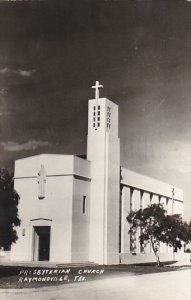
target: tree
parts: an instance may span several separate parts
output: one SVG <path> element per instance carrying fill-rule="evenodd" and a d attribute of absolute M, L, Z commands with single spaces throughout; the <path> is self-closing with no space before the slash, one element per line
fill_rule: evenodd
<path fill-rule="evenodd" d="M 177 214 L 171 215 L 167 215 L 165 210 L 161 204 L 153 204 L 145 208 L 130 212 L 128 216 L 127 215 L 127 220 L 130 224 L 130 228 L 129 233 L 132 234 L 137 231 L 138 228 L 140 228 L 140 236 L 139 238 L 141 245 L 150 242 L 154 253 L 156 257 L 158 266 L 160 265 L 159 252 L 159 247 L 160 241 L 167 245 L 174 248 L 175 252 L 182 247 L 182 242 L 188 242 L 191 238 L 188 234 L 190 229 L 188 224 L 182 221 L 181 216 Z"/>
<path fill-rule="evenodd" d="M 191 253 L 191 243 L 190 245 L 191 241 L 191 221 L 188 223 L 184 222 L 184 233 L 185 237 L 184 240 L 185 242 L 184 247 L 184 251 L 187 252 Z"/>
<path fill-rule="evenodd" d="M 7 250 L 8 250 L 13 242 L 15 243 L 17 239 L 17 234 L 15 228 L 14 230 L 15 227 L 20 225 L 20 220 L 18 217 L 18 208 L 17 208 L 19 200 L 19 196 L 18 194 L 14 189 L 14 182 L 13 175 L 9 173 L 6 169 L 0 169 L 0 247 L 4 247 L 6 251 Z"/>

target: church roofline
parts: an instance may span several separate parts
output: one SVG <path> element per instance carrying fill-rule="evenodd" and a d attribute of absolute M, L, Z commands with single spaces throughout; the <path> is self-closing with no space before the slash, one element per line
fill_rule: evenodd
<path fill-rule="evenodd" d="M 72 157 L 70 156 L 81 158 L 81 159 L 89 161 L 90 160 L 88 160 L 85 158 L 81 156 L 86 156 L 87 158 L 87 154 L 63 154 L 47 153 L 41 153 L 43 154 L 38 154 L 25 157 L 14 160 L 16 161 L 14 162 L 19 161 L 32 158 L 38 157 L 49 156 L 49 157 L 52 156 L 65 156 Z"/>
<path fill-rule="evenodd" d="M 117 103 L 111 100 L 106 97 L 103 97 L 98 99 L 100 102 L 104 100 L 106 100 L 113 103 L 115 105 L 119 106 Z M 95 99 L 90 99 L 87 101 L 94 101 L 97 99 L 93 98 Z"/>
<path fill-rule="evenodd" d="M 64 155 L 58 154 L 60 155 L 50 154 L 40 154 L 42 155 L 37 155 L 21 159 L 15 161 L 15 171 L 14 178 L 16 179 L 21 178 L 36 177 L 39 170 L 42 165 L 43 165 L 45 169 L 48 176 L 68 176 L 72 175 L 79 178 L 86 178 L 91 181 L 91 162 L 78 156 L 74 155 Z"/>
<path fill-rule="evenodd" d="M 160 180 L 156 178 L 146 175 L 142 173 L 139 173 L 133 170 L 120 166 L 121 170 L 124 169 L 122 170 L 128 171 L 135 174 L 139 176 L 142 176 L 148 179 L 152 179 L 153 180 L 164 184 L 170 186 L 174 187 L 180 190 L 182 189 L 178 187 L 168 183 Z"/>
<path fill-rule="evenodd" d="M 55 154 L 51 153 L 43 153 L 41 154 L 37 154 L 21 158 L 14 160 L 17 161 L 18 161 L 31 158 L 39 157 L 42 156 L 40 157 L 47 156 L 76 156 L 73 154 L 57 154 L 53 153 Z"/>
<path fill-rule="evenodd" d="M 150 192 L 156 195 L 161 195 L 165 197 L 172 198 L 172 189 L 174 189 L 176 193 L 175 194 L 174 199 L 183 202 L 183 190 L 180 188 L 168 183 L 161 181 L 157 179 L 131 170 L 123 167 L 120 167 L 121 171 L 121 175 L 120 184 L 126 186 L 133 187 L 136 189 L 142 190 L 146 192 Z M 123 171 L 128 173 L 124 174 L 126 178 L 123 178 Z"/>

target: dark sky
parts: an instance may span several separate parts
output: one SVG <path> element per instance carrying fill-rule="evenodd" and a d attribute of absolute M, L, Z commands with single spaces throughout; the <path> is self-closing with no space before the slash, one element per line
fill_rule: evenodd
<path fill-rule="evenodd" d="M 191 3 L 184 0 L 86 0 L 34 1 L 0 2 L 0 167 L 13 168 L 14 159 L 42 153 L 86 153 L 87 117 L 87 101 L 94 96 L 91 86 L 98 79 L 104 86 L 101 96 L 105 96 L 119 105 L 120 120 L 121 156 L 122 165 L 132 170 L 142 173 L 183 188 L 185 195 L 185 215 L 187 220 L 191 214 L 191 100 Z"/>

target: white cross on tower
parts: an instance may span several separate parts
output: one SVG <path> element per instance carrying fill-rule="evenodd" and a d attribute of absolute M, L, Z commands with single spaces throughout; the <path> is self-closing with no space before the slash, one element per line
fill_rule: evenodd
<path fill-rule="evenodd" d="M 103 88 L 103 85 L 101 85 L 100 86 L 99 81 L 96 81 L 95 86 L 93 86 L 91 87 L 95 89 L 95 99 L 98 100 L 99 98 L 99 88 Z"/>

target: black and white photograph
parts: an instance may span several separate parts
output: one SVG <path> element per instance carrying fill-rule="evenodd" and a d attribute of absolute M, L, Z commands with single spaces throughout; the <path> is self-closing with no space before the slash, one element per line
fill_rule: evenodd
<path fill-rule="evenodd" d="M 0 300 L 77 300 L 191 300 L 191 0 L 0 0 Z"/>

